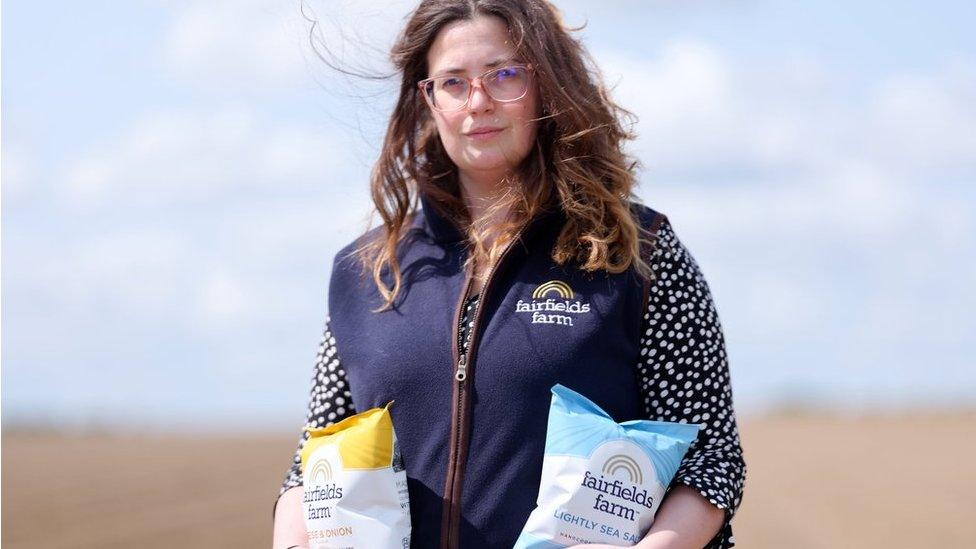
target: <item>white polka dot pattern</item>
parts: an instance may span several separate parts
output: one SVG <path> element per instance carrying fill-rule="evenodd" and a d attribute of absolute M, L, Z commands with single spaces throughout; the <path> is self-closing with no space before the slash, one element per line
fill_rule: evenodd
<path fill-rule="evenodd" d="M 354 407 L 345 372 L 338 357 L 334 338 L 330 329 L 330 320 L 327 316 L 325 328 L 319 347 L 315 363 L 308 409 L 306 413 L 306 426 L 321 427 L 330 425 L 357 413 Z M 308 431 L 303 431 L 292 459 L 292 463 L 279 490 L 279 496 L 288 489 L 297 486 L 301 486 L 303 482 L 300 469 L 301 463 L 301 452 L 308 437 Z"/>
<path fill-rule="evenodd" d="M 746 473 L 733 406 L 729 370 L 723 334 L 709 288 L 694 258 L 678 239 L 668 221 L 663 221 L 650 262 L 655 278 L 650 287 L 644 321 L 638 370 L 647 417 L 654 420 L 701 424 L 703 428 L 681 463 L 672 485 L 683 484 L 695 489 L 710 502 L 725 511 L 725 522 L 706 548 L 727 548 L 735 545 L 730 521 L 740 504 Z"/>
<path fill-rule="evenodd" d="M 470 342 L 471 330 L 474 324 L 474 316 L 477 309 L 478 299 L 479 295 L 476 294 L 467 298 L 459 323 L 459 351 L 463 353 L 467 352 L 468 345 Z"/>

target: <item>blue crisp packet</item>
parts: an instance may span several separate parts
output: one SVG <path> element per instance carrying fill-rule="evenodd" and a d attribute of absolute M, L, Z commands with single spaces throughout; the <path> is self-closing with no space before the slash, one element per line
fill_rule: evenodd
<path fill-rule="evenodd" d="M 649 529 L 662 499 L 686 452 L 697 437 L 700 426 L 695 424 L 640 420 L 617 423 L 601 408 L 580 394 L 558 383 L 551 388 L 552 394 L 539 494 L 536 507 L 530 515 L 513 549 L 558 549 L 578 544 L 599 543 L 620 546 L 632 546 L 639 542 Z"/>

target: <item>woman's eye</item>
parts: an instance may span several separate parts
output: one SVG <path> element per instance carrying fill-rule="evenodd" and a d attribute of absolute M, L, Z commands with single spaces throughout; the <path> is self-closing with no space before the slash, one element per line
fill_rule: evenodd
<path fill-rule="evenodd" d="M 515 76 L 517 73 L 517 69 L 513 68 L 504 68 L 500 69 L 496 75 L 496 78 L 503 80 Z"/>
<path fill-rule="evenodd" d="M 448 78 L 443 81 L 442 87 L 446 88 L 450 88 L 459 87 L 463 83 L 461 79 L 457 78 Z"/>

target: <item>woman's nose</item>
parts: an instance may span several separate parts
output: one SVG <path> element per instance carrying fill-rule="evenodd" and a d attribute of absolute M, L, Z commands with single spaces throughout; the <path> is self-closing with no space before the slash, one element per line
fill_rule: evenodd
<path fill-rule="evenodd" d="M 491 109 L 493 106 L 493 102 L 491 98 L 484 89 L 483 83 L 479 80 L 472 82 L 471 94 L 469 98 L 468 107 L 469 111 L 482 111 Z"/>

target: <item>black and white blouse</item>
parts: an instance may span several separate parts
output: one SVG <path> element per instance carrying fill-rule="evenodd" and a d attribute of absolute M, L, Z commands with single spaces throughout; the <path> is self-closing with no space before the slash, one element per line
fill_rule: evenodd
<path fill-rule="evenodd" d="M 660 227 L 657 244 L 650 263 L 656 278 L 651 286 L 644 318 L 639 362 L 635 366 L 641 380 L 641 389 L 647 419 L 700 424 L 703 428 L 685 456 L 672 482 L 690 486 L 725 513 L 724 525 L 706 547 L 710 549 L 725 549 L 735 545 L 730 522 L 741 503 L 746 471 L 734 410 L 728 362 L 723 333 L 709 288 L 694 258 L 678 239 L 668 221 Z M 356 413 L 346 378 L 327 317 L 315 364 L 306 424 L 315 427 L 327 426 Z M 300 453 L 309 434 L 304 430 L 279 492 L 301 485 Z M 478 296 L 471 296 L 466 301 L 461 320 L 462 353 L 466 350 Z"/>

